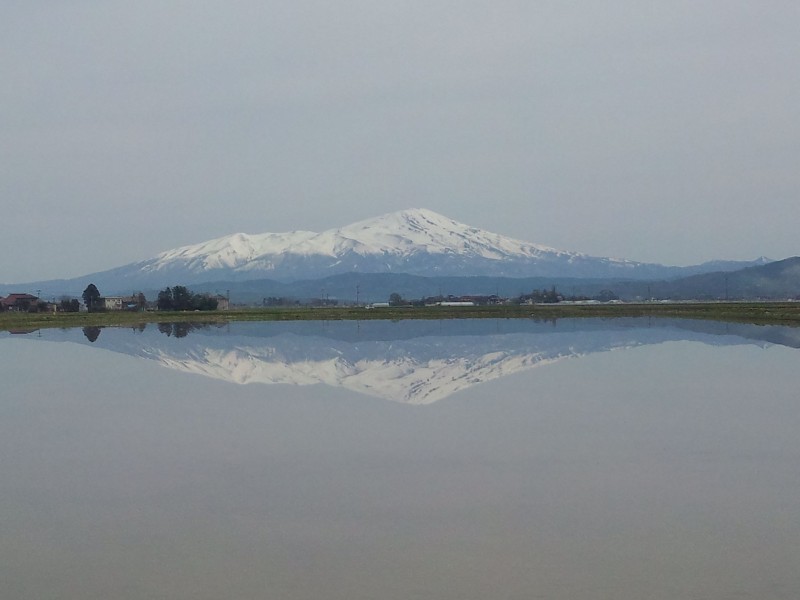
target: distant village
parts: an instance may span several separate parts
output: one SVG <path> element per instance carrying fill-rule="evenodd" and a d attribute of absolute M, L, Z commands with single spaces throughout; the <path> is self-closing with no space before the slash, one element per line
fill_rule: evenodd
<path fill-rule="evenodd" d="M 226 311 L 231 307 L 230 298 L 221 294 L 193 293 L 184 286 L 177 286 L 160 291 L 156 299 L 147 299 L 142 291 L 126 296 L 103 296 L 94 285 L 90 284 L 84 292 L 81 299 L 65 296 L 48 300 L 29 293 L 12 293 L 5 297 L 0 297 L 0 312 L 7 311 L 39 313 L 102 312 L 127 311 L 133 312 L 156 311 Z M 501 305 L 507 304 L 596 303 L 619 302 L 618 298 L 613 292 L 605 291 L 592 297 L 582 296 L 566 296 L 553 288 L 549 290 L 538 290 L 510 298 L 494 295 L 440 295 L 408 300 L 395 292 L 390 295 L 387 302 L 356 304 L 368 309 L 373 308 L 409 306 L 442 306 L 447 307 Z M 342 305 L 339 300 L 326 297 L 309 299 L 305 301 L 283 297 L 264 297 L 261 303 L 264 307 L 296 306 L 331 307 Z"/>
<path fill-rule="evenodd" d="M 463 295 L 440 295 L 409 299 L 403 298 L 399 293 L 391 293 L 387 302 L 354 303 L 327 297 L 311 298 L 304 302 L 292 297 L 264 297 L 261 304 L 265 307 L 291 307 L 304 305 L 314 307 L 361 306 L 369 309 L 391 307 L 429 307 L 433 306 L 454 307 L 550 304 L 560 303 L 565 304 L 583 304 L 618 303 L 621 299 L 611 290 L 603 290 L 593 296 L 561 294 L 554 286 L 550 289 L 534 290 L 530 293 L 507 297 L 496 294 L 484 295 L 469 294 Z"/>
<path fill-rule="evenodd" d="M 58 313 L 63 312 L 103 312 L 124 311 L 139 312 L 161 310 L 210 310 L 221 311 L 228 310 L 230 305 L 228 297 L 216 294 L 194 294 L 182 285 L 160 291 L 156 300 L 148 300 L 142 292 L 134 293 L 129 296 L 103 296 L 94 285 L 90 284 L 84 292 L 81 299 L 65 296 L 58 299 L 52 298 L 48 300 L 29 293 L 12 293 L 5 297 L 0 297 L 0 312 Z"/>

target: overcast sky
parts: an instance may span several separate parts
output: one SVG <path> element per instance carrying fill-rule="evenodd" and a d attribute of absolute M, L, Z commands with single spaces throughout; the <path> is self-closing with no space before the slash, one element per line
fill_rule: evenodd
<path fill-rule="evenodd" d="M 800 4 L 793 1 L 518 1 L 253 1 L 5 0 L 0 9 L 0 281 L 15 282 L 81 275 L 145 258 L 167 249 L 241 231 L 249 233 L 327 229 L 403 208 L 426 207 L 479 228 L 567 250 L 670 264 L 691 264 L 713 259 L 783 258 L 800 254 Z"/>

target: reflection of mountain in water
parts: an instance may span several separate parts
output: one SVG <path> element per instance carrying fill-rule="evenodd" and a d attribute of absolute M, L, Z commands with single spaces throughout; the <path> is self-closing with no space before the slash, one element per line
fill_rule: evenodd
<path fill-rule="evenodd" d="M 446 397 L 464 388 L 579 353 L 571 343 L 546 348 L 533 346 L 527 336 L 512 334 L 501 336 L 467 336 L 460 338 L 422 338 L 400 341 L 367 341 L 356 344 L 341 342 L 334 344 L 324 338 L 299 336 L 289 333 L 271 339 L 268 345 L 240 345 L 230 348 L 196 347 L 187 355 L 175 356 L 163 351 L 157 351 L 150 356 L 169 367 L 238 383 L 278 383 L 304 385 L 321 383 L 387 399 L 416 404 L 426 404 Z"/>
<path fill-rule="evenodd" d="M 172 328 L 151 326 L 144 330 L 104 329 L 92 345 L 153 360 L 169 368 L 241 384 L 325 384 L 391 400 L 414 404 L 429 404 L 471 386 L 567 358 L 641 345 L 684 340 L 713 344 L 774 343 L 800 348 L 800 329 L 679 320 L 622 319 L 612 320 L 575 320 L 544 322 L 524 320 L 496 320 L 324 322 L 274 323 L 235 323 L 223 327 L 211 326 L 187 332 L 184 327 L 177 339 Z M 87 342 L 83 336 L 72 336 L 73 341 Z"/>

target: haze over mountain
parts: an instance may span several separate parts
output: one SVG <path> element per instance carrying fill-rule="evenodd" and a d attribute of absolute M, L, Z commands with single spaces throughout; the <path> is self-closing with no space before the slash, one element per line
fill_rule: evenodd
<path fill-rule="evenodd" d="M 108 292 L 129 292 L 133 289 L 153 289 L 171 285 L 190 285 L 203 282 L 243 281 L 267 278 L 284 282 L 316 279 L 344 273 L 401 273 L 426 276 L 472 276 L 653 279 L 664 279 L 723 269 L 735 269 L 753 263 L 717 262 L 690 267 L 672 267 L 565 251 L 515 239 L 460 223 L 427 209 L 407 209 L 319 233 L 308 231 L 254 234 L 239 233 L 166 251 L 150 259 L 69 280 L 31 284 L 50 291 L 78 293 L 90 281 Z"/>

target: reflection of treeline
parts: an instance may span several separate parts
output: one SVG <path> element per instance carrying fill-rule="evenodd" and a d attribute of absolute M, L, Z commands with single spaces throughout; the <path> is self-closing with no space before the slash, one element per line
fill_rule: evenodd
<path fill-rule="evenodd" d="M 100 335 L 102 328 L 97 326 L 87 326 L 82 329 L 84 335 L 90 343 L 94 343 Z"/>
<path fill-rule="evenodd" d="M 94 343 L 98 338 L 101 332 L 104 327 L 98 326 L 87 326 L 82 328 L 82 332 L 89 342 Z M 133 333 L 140 333 L 144 332 L 147 326 L 146 321 L 132 326 Z"/>
<path fill-rule="evenodd" d="M 182 338 L 187 336 L 189 332 L 199 330 L 208 330 L 212 325 L 217 326 L 221 326 L 217 323 L 178 322 L 172 323 L 159 323 L 157 325 L 159 332 L 168 336 L 172 336 L 178 338 Z"/>
<path fill-rule="evenodd" d="M 175 286 L 171 288 L 168 287 L 158 293 L 157 306 L 159 310 L 166 310 L 181 311 L 192 310 L 209 311 L 216 310 L 218 306 L 218 300 L 205 294 L 194 294 L 187 288 L 183 286 Z"/>
<path fill-rule="evenodd" d="M 211 326 L 218 327 L 226 326 L 216 322 L 167 322 L 157 324 L 158 331 L 170 337 L 182 338 L 187 336 L 191 331 L 204 330 L 208 330 Z M 89 342 L 94 343 L 99 337 L 103 327 L 99 326 L 88 326 L 82 328 L 83 333 Z M 145 331 L 147 323 L 139 323 L 133 326 L 134 333 L 141 333 Z"/>

